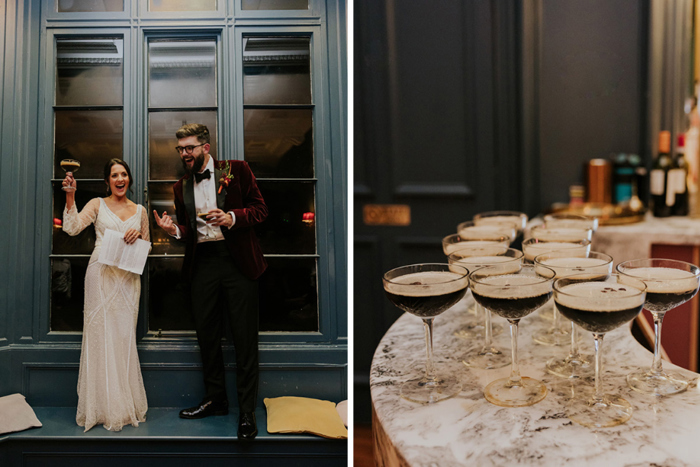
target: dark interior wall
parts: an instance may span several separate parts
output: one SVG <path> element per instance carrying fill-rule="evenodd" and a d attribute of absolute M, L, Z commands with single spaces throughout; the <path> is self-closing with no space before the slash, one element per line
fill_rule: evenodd
<path fill-rule="evenodd" d="M 647 74 L 647 2 L 636 0 L 543 0 L 540 24 L 541 42 L 539 121 L 540 151 L 541 209 L 545 209 L 553 203 L 567 201 L 569 184 L 585 183 L 583 165 L 591 158 L 609 158 L 611 153 L 634 153 L 646 156 L 645 105 Z"/>
<path fill-rule="evenodd" d="M 647 0 L 534 0 L 446 1 L 356 0 L 354 46 L 355 125 L 354 168 L 354 389 L 356 422 L 369 423 L 371 403 L 369 389 L 371 360 L 377 344 L 400 313 L 386 301 L 381 285 L 381 273 L 403 264 L 445 260 L 440 247 L 440 237 L 454 232 L 457 223 L 469 219 L 478 212 L 499 209 L 520 210 L 534 217 L 555 202 L 568 200 L 568 186 L 582 180 L 584 162 L 593 157 L 606 157 L 613 152 L 635 152 L 644 156 L 646 99 Z M 363 207 L 372 204 L 402 204 L 411 208 L 410 226 L 373 226 L 363 223 Z M 423 355 L 406 357 L 420 362 Z"/>

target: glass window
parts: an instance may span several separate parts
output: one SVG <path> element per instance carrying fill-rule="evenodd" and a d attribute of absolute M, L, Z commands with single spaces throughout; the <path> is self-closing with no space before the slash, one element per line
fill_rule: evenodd
<path fill-rule="evenodd" d="M 186 331 L 194 329 L 190 309 L 189 286 L 182 281 L 180 272 L 182 267 L 183 257 L 177 257 L 171 258 L 158 257 L 149 259 L 148 266 L 149 288 L 149 329 L 154 332 L 169 331 Z"/>
<path fill-rule="evenodd" d="M 104 165 L 110 158 L 122 158 L 123 150 L 123 110 L 62 110 L 56 109 L 55 114 L 55 142 L 54 177 L 62 179 L 66 176 L 60 165 L 60 161 L 67 158 L 76 159 L 81 163 L 80 168 L 75 171 L 76 179 L 104 179 Z"/>
<path fill-rule="evenodd" d="M 124 11 L 124 0 L 58 0 L 57 9 L 58 12 L 115 12 Z"/>
<path fill-rule="evenodd" d="M 56 105 L 121 105 L 123 98 L 123 41 L 116 39 L 57 39 L 57 58 Z"/>
<path fill-rule="evenodd" d="M 312 109 L 291 109 L 287 110 L 265 109 L 249 109 L 244 111 L 245 131 L 245 157 L 257 177 L 280 178 L 312 178 L 314 174 L 313 162 Z"/>
<path fill-rule="evenodd" d="M 149 0 L 149 10 L 152 11 L 168 12 L 177 11 L 211 11 L 217 9 L 217 5 L 216 0 Z"/>
<path fill-rule="evenodd" d="M 269 257 L 268 262 L 269 266 L 260 281 L 260 331 L 294 332 L 315 332 L 319 331 L 318 312 L 316 258 L 289 258 Z"/>
<path fill-rule="evenodd" d="M 169 40 L 155 40 L 149 42 L 149 103 L 151 107 L 209 107 L 216 106 L 216 42 L 212 40 L 175 41 Z"/>
<path fill-rule="evenodd" d="M 161 217 L 164 212 L 173 217 L 173 221 L 177 223 L 177 217 L 175 213 L 173 190 L 174 182 L 157 183 L 153 182 L 149 184 L 148 209 L 150 217 L 150 227 L 152 247 L 151 255 L 184 255 L 185 249 L 185 244 L 177 240 L 169 235 L 156 224 L 154 216 L 150 214 L 155 210 Z"/>
<path fill-rule="evenodd" d="M 84 286 L 86 270 L 89 262 L 89 257 L 72 257 L 68 258 L 51 258 L 51 310 L 50 325 L 52 331 L 71 332 L 81 332 L 83 327 Z"/>
<path fill-rule="evenodd" d="M 308 10 L 308 0 L 242 0 L 242 10 Z"/>
<path fill-rule="evenodd" d="M 90 226 L 75 236 L 70 236 L 62 230 L 62 226 L 63 214 L 65 206 L 65 195 L 62 189 L 61 181 L 56 181 L 52 183 L 54 196 L 53 219 L 53 244 L 52 253 L 55 255 L 73 255 L 78 254 L 87 255 L 91 255 L 95 245 L 95 234 L 94 227 Z M 86 182 L 78 181 L 75 197 L 76 206 L 79 212 L 86 205 L 89 200 L 96 197 L 104 197 L 106 194 L 106 185 L 103 181 L 97 182 Z"/>
<path fill-rule="evenodd" d="M 314 182 L 288 182 L 259 180 L 258 184 L 267 205 L 269 213 L 266 221 L 257 226 L 256 230 L 264 253 L 269 254 L 316 254 L 316 230 Z"/>
<path fill-rule="evenodd" d="M 252 37 L 244 39 L 243 54 L 245 87 L 244 104 L 311 104 L 311 90 L 309 48 L 309 38 L 259 38 Z"/>

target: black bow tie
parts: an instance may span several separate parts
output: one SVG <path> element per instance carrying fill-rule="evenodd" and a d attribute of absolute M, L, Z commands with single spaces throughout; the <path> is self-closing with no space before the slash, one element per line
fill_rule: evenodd
<path fill-rule="evenodd" d="M 209 179 L 211 174 L 210 170 L 207 168 L 204 172 L 200 173 L 194 173 L 195 181 L 198 183 L 202 181 L 202 180 Z"/>

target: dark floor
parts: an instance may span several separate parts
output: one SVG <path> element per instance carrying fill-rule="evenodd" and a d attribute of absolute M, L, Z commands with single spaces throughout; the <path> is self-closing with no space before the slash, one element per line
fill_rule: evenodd
<path fill-rule="evenodd" d="M 354 427 L 354 467 L 376 467 L 373 454 L 373 445 L 371 425 L 367 424 L 356 424 Z"/>

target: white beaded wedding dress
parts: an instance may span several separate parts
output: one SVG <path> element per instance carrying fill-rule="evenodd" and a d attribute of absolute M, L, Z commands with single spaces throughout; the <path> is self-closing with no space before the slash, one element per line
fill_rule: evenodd
<path fill-rule="evenodd" d="M 78 383 L 78 403 L 76 421 L 79 426 L 84 426 L 86 431 L 98 424 L 111 431 L 120 431 L 124 425 L 138 426 L 139 422 L 144 422 L 147 409 L 147 401 L 137 351 L 135 334 L 138 315 L 141 283 L 139 275 L 97 262 L 105 229 L 111 229 L 123 233 L 132 228 L 140 231 L 143 239 L 149 241 L 148 217 L 143 206 L 139 205 L 136 214 L 124 221 L 111 211 L 102 198 L 95 198 L 88 202 L 79 214 L 75 205 L 69 210 L 64 210 L 63 230 L 70 235 L 76 235 L 94 222 L 96 234 L 95 246 L 87 268 L 85 281 L 84 324 Z"/>

